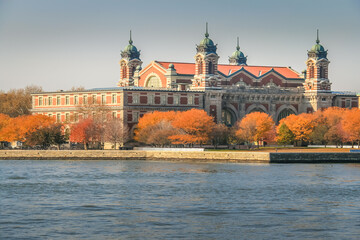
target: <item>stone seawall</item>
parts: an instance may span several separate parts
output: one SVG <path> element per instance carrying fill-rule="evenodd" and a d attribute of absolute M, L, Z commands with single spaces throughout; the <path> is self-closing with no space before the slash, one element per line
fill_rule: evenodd
<path fill-rule="evenodd" d="M 117 150 L 59 150 L 61 151 L 53 150 L 0 150 L 0 160 L 10 159 L 17 160 L 156 160 L 179 161 L 213 162 L 261 162 L 268 163 L 270 159 L 269 153 L 263 152 L 191 152 L 186 151 L 182 152 L 148 151 L 127 150 L 123 151 Z"/>
<path fill-rule="evenodd" d="M 212 151 L 198 152 L 191 152 L 187 151 L 181 152 L 157 151 L 150 151 L 130 150 L 126 151 L 114 150 L 59 150 L 0 150 L 0 160 L 144 160 L 167 161 L 209 162 L 231 162 L 236 163 L 247 162 L 270 163 L 360 163 L 360 153 L 279 153 L 257 152 L 216 152 Z"/>
<path fill-rule="evenodd" d="M 323 153 L 271 153 L 270 156 L 270 162 L 273 163 L 360 163 L 360 153 L 348 153 L 344 152 L 340 153 L 333 152 L 331 153 L 325 153 L 321 152 Z"/>

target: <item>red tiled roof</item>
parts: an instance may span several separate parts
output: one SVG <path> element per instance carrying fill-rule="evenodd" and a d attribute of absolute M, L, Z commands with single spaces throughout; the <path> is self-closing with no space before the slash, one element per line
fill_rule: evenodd
<path fill-rule="evenodd" d="M 229 65 L 225 65 L 219 64 L 218 67 L 218 71 L 222 72 L 223 74 L 227 76 L 234 73 L 242 68 L 249 72 L 257 77 L 258 77 L 265 74 L 273 69 L 280 74 L 286 78 L 301 79 L 302 79 L 297 72 L 287 67 L 282 67 L 260 66 L 243 66 Z M 168 69 L 169 64 L 173 64 L 178 74 L 185 74 L 194 75 L 195 73 L 195 63 L 187 63 L 167 62 L 163 62 L 155 61 L 158 63 L 166 69 Z"/>
<path fill-rule="evenodd" d="M 163 62 L 155 61 L 158 63 L 166 69 L 168 69 L 169 64 L 173 64 L 175 69 L 178 74 L 184 74 L 195 75 L 195 63 L 186 63 L 168 62 Z"/>

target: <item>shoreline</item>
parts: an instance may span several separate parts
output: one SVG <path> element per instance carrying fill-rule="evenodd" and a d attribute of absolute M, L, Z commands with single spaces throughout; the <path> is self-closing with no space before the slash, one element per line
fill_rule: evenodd
<path fill-rule="evenodd" d="M 248 151 L 244 152 L 238 151 L 206 151 L 202 152 L 190 151 L 180 151 L 176 152 L 158 151 L 128 150 L 0 150 L 0 160 L 136 160 L 167 161 L 190 162 L 199 163 L 203 162 L 230 163 L 360 163 L 360 153 L 338 152 L 268 152 Z"/>

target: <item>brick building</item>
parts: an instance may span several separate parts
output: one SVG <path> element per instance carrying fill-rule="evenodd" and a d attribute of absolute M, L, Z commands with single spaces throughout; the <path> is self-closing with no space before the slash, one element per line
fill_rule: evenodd
<path fill-rule="evenodd" d="M 120 69 L 120 79 L 116 88 L 102 88 L 79 91 L 65 91 L 36 93 L 32 95 L 33 106 L 32 113 L 37 114 L 44 114 L 55 117 L 59 122 L 75 122 L 85 117 L 79 110 L 82 105 L 92 102 L 100 103 L 109 110 L 107 114 L 121 119 L 132 128 L 144 113 L 154 111 L 182 110 L 197 108 L 206 110 L 216 121 L 231 125 L 249 113 L 257 111 L 269 113 L 276 122 L 289 115 L 316 111 L 320 109 L 335 106 L 347 108 L 358 107 L 358 98 L 355 93 L 335 92 L 331 90 L 331 83 L 328 78 L 328 67 L 330 62 L 327 57 L 327 51 L 321 44 L 318 36 L 315 44 L 308 52 L 308 58 L 306 62 L 307 69 L 301 74 L 289 67 L 265 66 L 247 66 L 247 56 L 241 51 L 238 43 L 235 51 L 229 58 L 229 64 L 218 64 L 217 46 L 210 38 L 206 27 L 205 38 L 197 45 L 193 63 L 153 61 L 143 68 L 139 50 L 134 46 L 130 35 L 129 45 L 121 52 Z"/>

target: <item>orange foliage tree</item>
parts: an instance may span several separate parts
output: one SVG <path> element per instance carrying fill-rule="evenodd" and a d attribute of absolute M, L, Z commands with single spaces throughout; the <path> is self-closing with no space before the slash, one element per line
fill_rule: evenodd
<path fill-rule="evenodd" d="M 296 115 L 292 114 L 283 119 L 279 122 L 279 125 L 285 124 L 294 135 L 294 138 L 301 146 L 303 142 L 308 142 L 313 131 L 315 124 L 315 118 L 313 114 L 307 113 L 302 113 L 304 114 Z"/>
<path fill-rule="evenodd" d="M 135 131 L 135 140 L 149 144 L 156 145 L 167 145 L 171 143 L 174 144 L 201 144 L 209 142 L 211 130 L 215 125 L 213 118 L 208 115 L 204 110 L 193 109 L 181 112 L 170 111 L 168 112 L 159 112 L 157 111 L 145 114 L 140 120 Z"/>
<path fill-rule="evenodd" d="M 169 137 L 173 144 L 202 144 L 206 143 L 210 141 L 210 134 L 215 125 L 213 118 L 206 113 L 206 111 L 197 109 L 193 109 L 183 112 L 179 112 L 177 118 L 171 123 L 174 127 L 182 130 L 182 133 L 174 135 Z"/>
<path fill-rule="evenodd" d="M 99 140 L 99 133 L 97 125 L 92 118 L 86 118 L 75 124 L 71 127 L 71 133 L 68 139 L 72 142 L 83 143 L 84 145 L 84 149 L 86 150 L 88 149 L 88 145 L 90 142 L 94 142 Z"/>
<path fill-rule="evenodd" d="M 14 118 L 9 118 L 7 121 L 7 125 L 1 129 L 1 140 L 9 142 L 16 141 L 20 141 L 24 142 L 27 136 L 41 128 L 48 127 L 54 123 L 54 119 L 44 115 L 24 115 Z"/>
<path fill-rule="evenodd" d="M 255 112 L 248 114 L 239 122 L 237 124 L 236 136 L 241 140 L 246 142 L 250 145 L 252 142 L 256 142 L 259 144 L 260 141 L 273 141 L 275 136 L 275 124 L 272 118 L 268 114 L 260 112 Z"/>
<path fill-rule="evenodd" d="M 353 109 L 345 111 L 343 117 L 341 121 L 341 124 L 346 135 L 348 141 L 352 142 L 352 146 L 354 142 L 358 143 L 359 146 L 360 142 L 360 110 L 356 108 L 353 108 Z"/>

